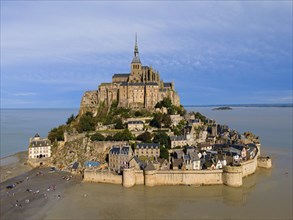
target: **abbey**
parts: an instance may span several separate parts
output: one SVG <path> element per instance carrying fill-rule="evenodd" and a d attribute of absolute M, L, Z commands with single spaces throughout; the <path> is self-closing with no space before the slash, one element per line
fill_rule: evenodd
<path fill-rule="evenodd" d="M 132 60 L 130 73 L 116 74 L 113 75 L 111 83 L 102 83 L 98 88 L 98 90 L 85 92 L 82 98 L 81 103 L 80 114 L 90 111 L 94 113 L 98 106 L 102 103 L 107 106 L 111 106 L 113 101 L 117 101 L 119 107 L 124 107 L 136 109 L 146 108 L 150 110 L 154 109 L 155 105 L 164 98 L 169 98 L 175 106 L 180 106 L 180 99 L 174 87 L 174 82 L 163 82 L 160 78 L 160 74 L 150 66 L 143 66 L 140 60 L 139 55 L 137 41 L 137 37 L 135 38 L 134 56 Z"/>

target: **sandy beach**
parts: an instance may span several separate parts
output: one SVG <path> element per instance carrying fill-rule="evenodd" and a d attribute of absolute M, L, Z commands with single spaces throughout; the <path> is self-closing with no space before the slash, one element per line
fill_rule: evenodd
<path fill-rule="evenodd" d="M 69 173 L 61 171 L 50 171 L 50 168 L 36 168 L 18 176 L 1 183 L 0 187 L 1 191 L 1 208 L 0 213 L 1 219 L 44 219 L 47 212 L 56 204 L 62 201 L 66 194 L 65 190 L 80 183 L 81 179 L 79 176 L 73 176 Z M 6 188 L 12 186 L 11 190 Z"/>
<path fill-rule="evenodd" d="M 7 180 L 8 179 L 15 177 L 28 171 L 32 169 L 26 162 L 28 158 L 27 159 L 28 155 L 27 151 L 22 151 L 24 152 L 20 152 L 7 157 L 1 158 L 0 161 L 0 170 L 1 168 L 0 177 L 0 182 L 3 182 Z"/>
<path fill-rule="evenodd" d="M 1 183 L 1 219 L 228 219 L 292 219 L 292 150 L 284 148 L 266 148 L 266 153 L 273 157 L 273 169 L 257 169 L 256 173 L 244 179 L 244 185 L 239 188 L 233 188 L 222 185 L 194 187 L 190 186 L 159 186 L 153 187 L 137 186 L 127 189 L 119 185 L 88 183 L 84 183 L 78 178 L 72 178 L 68 181 L 61 177 L 72 175 L 61 171 L 51 173 L 48 168 L 42 169 L 35 169 L 14 178 Z M 6 189 L 7 185 L 21 181 L 14 189 Z M 56 185 L 55 191 L 48 191 L 48 186 Z M 21 208 L 15 205 L 17 200 L 22 204 Z M 41 171 L 44 175 L 35 175 Z M 26 189 L 32 189 L 32 192 L 27 192 Z M 29 199 L 29 203 L 24 202 Z"/>

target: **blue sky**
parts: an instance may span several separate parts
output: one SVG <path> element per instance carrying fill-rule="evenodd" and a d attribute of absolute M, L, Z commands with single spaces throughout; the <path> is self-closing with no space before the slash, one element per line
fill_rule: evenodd
<path fill-rule="evenodd" d="M 175 81 L 175 87 L 181 97 L 182 104 L 194 104 L 198 105 L 215 104 L 278 103 L 292 103 L 292 1 L 219 1 L 197 1 L 171 2 L 161 1 L 157 2 L 109 1 L 45 1 L 41 2 L 27 1 L 1 1 L 1 108 L 55 108 L 78 107 L 84 90 L 96 90 L 100 82 L 109 82 L 114 73 L 129 73 L 133 53 L 135 32 L 137 32 L 140 57 L 143 65 L 149 65 L 158 70 L 165 81 Z"/>

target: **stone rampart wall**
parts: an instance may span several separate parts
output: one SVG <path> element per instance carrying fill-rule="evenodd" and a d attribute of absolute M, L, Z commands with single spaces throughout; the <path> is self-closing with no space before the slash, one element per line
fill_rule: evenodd
<path fill-rule="evenodd" d="M 135 185 L 141 185 L 143 184 L 147 186 L 166 185 L 209 185 L 224 184 L 229 186 L 236 187 L 242 186 L 242 178 L 252 174 L 255 172 L 258 165 L 258 161 L 257 159 L 253 159 L 242 163 L 240 166 L 225 166 L 220 170 L 198 170 L 194 171 L 188 170 L 189 171 L 177 170 L 151 170 L 147 171 L 135 170 L 133 168 L 125 169 L 123 173 L 123 177 L 119 175 L 116 175 L 110 172 L 98 172 L 90 170 L 86 170 L 84 174 L 84 180 L 87 181 L 107 183 L 121 184 L 126 187 L 131 187 Z M 263 163 L 261 160 L 259 163 Z"/>
<path fill-rule="evenodd" d="M 242 176 L 245 177 L 252 174 L 256 171 L 257 165 L 257 160 L 256 158 L 242 163 L 241 162 L 242 170 Z"/>
<path fill-rule="evenodd" d="M 138 185 L 143 185 L 144 183 L 144 174 L 142 170 L 137 170 L 139 171 L 135 171 L 135 184 Z"/>
<path fill-rule="evenodd" d="M 221 170 L 206 170 L 204 171 L 157 171 L 155 175 L 155 179 L 156 185 L 204 185 L 221 184 L 223 183 L 222 176 L 223 171 Z"/>
<path fill-rule="evenodd" d="M 84 173 L 84 181 L 89 182 L 106 183 L 118 184 L 122 184 L 122 175 L 118 175 L 114 174 L 111 172 L 105 171 L 107 172 L 99 171 L 85 170 Z"/>
<path fill-rule="evenodd" d="M 272 161 L 270 157 L 258 157 L 257 161 L 258 165 L 258 167 L 265 168 L 271 168 L 272 166 Z"/>

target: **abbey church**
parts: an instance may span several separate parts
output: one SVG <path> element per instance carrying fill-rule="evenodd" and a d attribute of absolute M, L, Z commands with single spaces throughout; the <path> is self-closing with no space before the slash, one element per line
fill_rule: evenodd
<path fill-rule="evenodd" d="M 140 60 L 139 55 L 137 42 L 137 38 L 135 39 L 134 56 L 132 60 L 130 73 L 116 74 L 113 75 L 111 83 L 101 83 L 97 90 L 93 91 L 88 91 L 83 95 L 80 108 L 80 114 L 90 111 L 94 113 L 99 104 L 103 103 L 107 106 L 110 106 L 113 101 L 117 101 L 119 107 L 125 107 L 135 109 L 145 108 L 150 110 L 154 109 L 155 105 L 164 98 L 169 98 L 175 106 L 180 106 L 180 100 L 179 96 L 175 90 L 173 82 L 163 82 L 160 78 L 159 73 L 149 66 L 143 66 Z"/>

